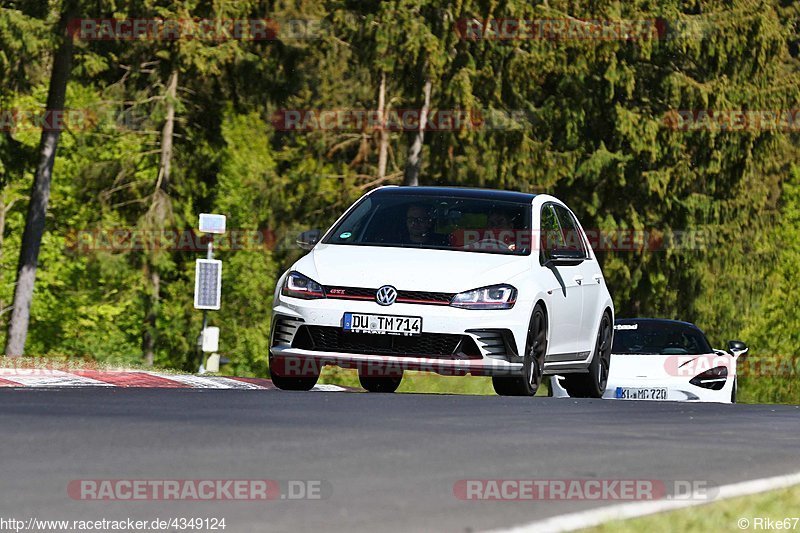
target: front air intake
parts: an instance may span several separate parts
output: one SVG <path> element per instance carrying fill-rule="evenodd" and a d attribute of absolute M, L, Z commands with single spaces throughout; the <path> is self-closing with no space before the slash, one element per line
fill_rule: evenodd
<path fill-rule="evenodd" d="M 483 354 L 489 357 L 509 361 L 518 356 L 512 332 L 504 329 L 487 329 L 485 330 L 469 330 L 466 332 L 474 335 L 478 346 Z"/>
<path fill-rule="evenodd" d="M 302 319 L 283 316 L 276 316 L 273 331 L 271 346 L 284 345 L 291 345 L 299 326 L 304 322 Z"/>

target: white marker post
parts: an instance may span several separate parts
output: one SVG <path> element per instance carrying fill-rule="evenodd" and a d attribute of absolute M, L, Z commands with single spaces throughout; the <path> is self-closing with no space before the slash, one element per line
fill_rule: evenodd
<path fill-rule="evenodd" d="M 213 259 L 213 238 L 208 241 L 207 259 L 197 259 L 195 275 L 194 308 L 203 310 L 203 319 L 202 330 L 197 342 L 198 350 L 201 354 L 201 372 L 203 371 L 202 360 L 202 353 L 212 353 L 208 361 L 209 371 L 218 371 L 219 363 L 219 356 L 215 353 L 218 349 L 219 327 L 208 328 L 208 310 L 219 310 L 221 305 L 221 283 L 222 261 Z M 224 234 L 226 230 L 226 215 L 200 213 L 199 218 L 199 231 L 203 233 L 218 234 Z"/>

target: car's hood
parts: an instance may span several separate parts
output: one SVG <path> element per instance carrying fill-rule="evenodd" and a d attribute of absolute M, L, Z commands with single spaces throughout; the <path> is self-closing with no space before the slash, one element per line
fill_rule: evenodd
<path fill-rule="evenodd" d="M 521 256 L 457 251 L 365 246 L 333 245 L 318 244 L 311 252 L 296 262 L 292 268 L 326 286 L 342 286 L 372 288 L 391 285 L 400 290 L 411 290 L 437 292 L 458 292 L 489 285 L 513 281 L 514 277 L 530 268 L 531 256 Z"/>
<path fill-rule="evenodd" d="M 676 378 L 690 379 L 696 375 L 716 366 L 727 365 L 732 374 L 735 370 L 735 361 L 731 356 L 712 353 L 703 355 L 669 355 L 647 354 L 612 354 L 609 376 L 609 381 L 620 379 L 655 379 Z"/>

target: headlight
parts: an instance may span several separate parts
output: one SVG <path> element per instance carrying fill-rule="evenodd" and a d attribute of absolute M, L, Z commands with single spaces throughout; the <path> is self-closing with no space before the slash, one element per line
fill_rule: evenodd
<path fill-rule="evenodd" d="M 512 308 L 516 300 L 517 290 L 513 287 L 509 285 L 493 285 L 495 286 L 486 287 L 460 293 L 454 296 L 450 304 L 451 306 L 468 309 L 508 309 Z"/>
<path fill-rule="evenodd" d="M 725 366 L 717 366 L 699 374 L 690 380 L 691 384 L 696 386 L 713 390 L 721 390 L 724 386 L 728 376 L 728 368 Z"/>
<path fill-rule="evenodd" d="M 321 285 L 309 278 L 297 272 L 292 271 L 288 274 L 284 282 L 281 292 L 282 295 L 287 296 L 304 299 L 314 299 L 325 298 L 324 290 Z"/>

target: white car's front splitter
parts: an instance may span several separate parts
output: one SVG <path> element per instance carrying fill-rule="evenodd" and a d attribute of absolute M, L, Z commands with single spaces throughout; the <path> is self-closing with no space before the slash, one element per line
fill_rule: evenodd
<path fill-rule="evenodd" d="M 493 358 L 471 359 L 428 358 L 421 357 L 336 353 L 294 348 L 286 346 L 276 346 L 271 349 L 273 357 L 286 359 L 287 373 L 291 373 L 293 366 L 299 370 L 309 367 L 317 371 L 327 364 L 344 368 L 355 368 L 370 375 L 408 370 L 431 372 L 443 375 L 462 375 L 471 374 L 481 376 L 505 376 L 520 375 L 522 368 L 522 363 L 512 363 Z"/>

